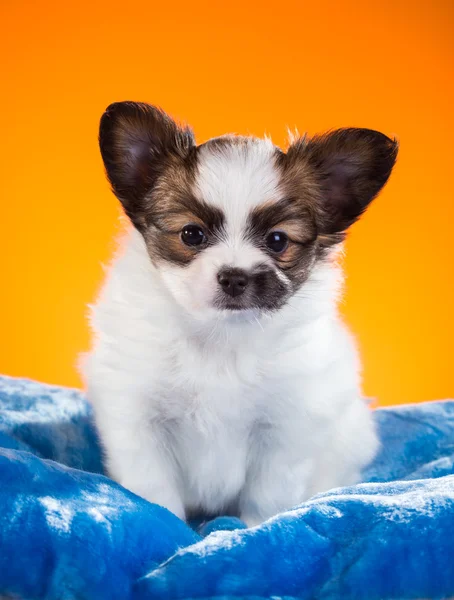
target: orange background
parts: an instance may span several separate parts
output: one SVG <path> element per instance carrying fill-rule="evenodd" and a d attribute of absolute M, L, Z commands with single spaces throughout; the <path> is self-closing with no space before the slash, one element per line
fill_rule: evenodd
<path fill-rule="evenodd" d="M 347 247 L 347 290 L 343 310 L 360 343 L 364 364 L 364 391 L 386 404 L 454 396 L 452 370 L 453 326 L 453 153 L 454 138 L 453 107 L 454 4 L 449 0 L 428 1 L 294 1 L 164 2 L 79 0 L 75 2 L 2 0 L 0 9 L 2 80 L 1 108 L 0 181 L 1 206 L 0 259 L 2 263 L 0 372 L 68 385 L 81 385 L 75 367 L 78 352 L 89 347 L 86 306 L 94 298 L 102 277 L 101 263 L 108 261 L 113 247 L 112 236 L 120 230 L 119 208 L 106 183 L 97 144 L 98 118 L 111 101 L 129 99 L 153 102 L 193 125 L 200 141 L 225 132 L 271 134 L 276 143 L 284 144 L 287 126 L 312 133 L 339 126 L 365 126 L 398 136 L 401 146 L 399 162 L 386 189 L 360 223 L 353 228 Z"/>

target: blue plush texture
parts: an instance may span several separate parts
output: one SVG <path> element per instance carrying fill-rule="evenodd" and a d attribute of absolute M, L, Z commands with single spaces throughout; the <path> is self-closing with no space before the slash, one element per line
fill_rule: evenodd
<path fill-rule="evenodd" d="M 325 599 L 346 598 L 389 599 L 454 598 L 454 402 L 448 401 L 376 410 L 375 414 L 383 447 L 375 462 L 364 472 L 364 484 L 324 493 L 254 529 L 247 529 L 239 519 L 224 517 L 188 526 L 165 509 L 142 500 L 103 475 L 102 457 L 89 406 L 79 391 L 0 376 L 0 596 L 7 598 L 62 600 L 134 600 L 178 598 L 276 598 Z"/>

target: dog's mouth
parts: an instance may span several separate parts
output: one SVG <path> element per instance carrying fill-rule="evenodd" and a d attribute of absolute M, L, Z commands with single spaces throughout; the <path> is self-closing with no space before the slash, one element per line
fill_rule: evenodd
<path fill-rule="evenodd" d="M 243 311 L 260 308 L 256 303 L 252 302 L 246 298 L 241 297 L 235 298 L 227 298 L 222 296 L 216 298 L 214 303 L 215 307 L 219 310 L 238 311 Z"/>
<path fill-rule="evenodd" d="M 285 303 L 287 298 L 283 297 L 270 299 L 266 297 L 261 298 L 253 296 L 249 298 L 245 297 L 233 298 L 217 297 L 214 302 L 214 307 L 220 311 L 227 311 L 231 313 L 245 313 L 249 312 L 270 313 L 280 309 Z"/>

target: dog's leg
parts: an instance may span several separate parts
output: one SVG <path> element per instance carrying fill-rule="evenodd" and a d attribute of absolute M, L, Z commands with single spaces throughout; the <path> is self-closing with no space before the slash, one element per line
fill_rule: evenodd
<path fill-rule="evenodd" d="M 123 414 L 123 419 L 109 411 L 98 411 L 97 421 L 106 455 L 108 471 L 111 477 L 127 489 L 149 501 L 163 506 L 183 520 L 185 516 L 184 506 L 178 486 L 176 467 L 165 439 L 160 431 L 151 424 L 142 414 Z"/>
<path fill-rule="evenodd" d="M 268 438 L 266 443 L 258 443 L 251 456 L 246 483 L 240 496 L 240 518 L 249 526 L 255 526 L 274 515 L 284 510 L 289 509 L 305 500 L 307 496 L 307 483 L 313 471 L 313 460 L 303 460 L 304 453 L 300 452 L 301 445 L 283 437 L 276 443 L 279 436 L 273 436 L 274 442 Z"/>
<path fill-rule="evenodd" d="M 338 415 L 330 419 L 312 414 L 310 418 L 304 415 L 299 419 L 287 420 L 279 426 L 257 431 L 253 437 L 246 483 L 240 498 L 240 517 L 249 525 L 255 525 L 280 512 L 296 506 L 314 495 L 336 487 L 351 485 L 360 480 L 361 469 L 372 459 L 379 447 L 372 414 L 360 397 L 354 396 L 349 403 L 343 405 Z"/>

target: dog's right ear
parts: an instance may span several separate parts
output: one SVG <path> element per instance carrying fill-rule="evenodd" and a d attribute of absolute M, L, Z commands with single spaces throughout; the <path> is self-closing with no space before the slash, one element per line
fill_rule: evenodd
<path fill-rule="evenodd" d="M 176 157 L 185 158 L 195 144 L 192 130 L 181 127 L 160 109 L 144 103 L 128 102 L 119 102 L 110 105 L 102 116 L 100 124 L 99 139 L 100 148 L 107 174 L 115 194 L 121 202 L 127 215 L 139 230 L 144 227 L 144 200 L 147 194 L 153 187 L 169 160 Z"/>

